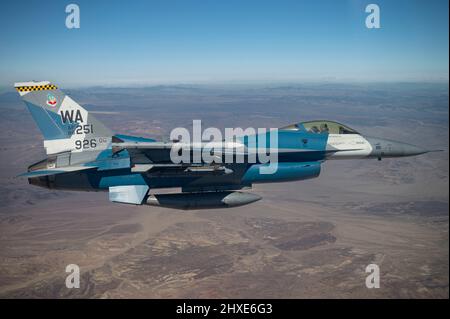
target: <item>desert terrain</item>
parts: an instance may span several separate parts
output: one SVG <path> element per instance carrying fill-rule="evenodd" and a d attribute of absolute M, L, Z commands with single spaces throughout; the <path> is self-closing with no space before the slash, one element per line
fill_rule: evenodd
<path fill-rule="evenodd" d="M 291 123 L 314 119 L 327 119 L 342 122 L 366 135 L 393 139 L 443 151 L 404 159 L 333 161 L 325 163 L 319 178 L 307 181 L 253 186 L 251 192 L 261 195 L 263 199 L 251 205 L 228 209 L 182 211 L 156 207 L 123 205 L 110 203 L 105 192 L 82 193 L 53 191 L 28 185 L 27 179 L 15 177 L 26 170 L 27 166 L 44 158 L 41 135 L 18 95 L 8 87 L 0 91 L 1 126 L 0 211 L 0 297 L 5 298 L 449 298 L 449 267 L 448 84 L 408 83 L 365 84 L 315 84 L 199 86 L 189 85 L 136 88 L 92 88 L 64 89 L 67 93 L 89 110 L 97 112 L 96 116 L 115 132 L 167 140 L 172 127 L 191 127 L 193 119 L 201 119 L 205 127 L 280 127 Z M 67 289 L 65 266 L 76 263 L 81 268 L 81 288 Z M 369 289 L 365 287 L 366 266 L 373 263 L 380 266 L 380 289 Z"/>

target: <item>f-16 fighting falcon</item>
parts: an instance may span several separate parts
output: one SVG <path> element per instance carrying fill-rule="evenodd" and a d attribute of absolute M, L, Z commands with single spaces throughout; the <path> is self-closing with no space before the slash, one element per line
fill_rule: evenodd
<path fill-rule="evenodd" d="M 190 155 L 197 149 L 203 149 L 205 145 L 177 141 L 163 142 L 148 138 L 114 134 L 85 109 L 49 81 L 16 83 L 15 87 L 22 98 L 43 135 L 47 158 L 28 167 L 28 172 L 21 175 L 27 177 L 30 184 L 52 189 L 86 191 L 108 191 L 110 201 L 127 204 L 161 206 L 179 209 L 222 208 L 244 205 L 260 200 L 260 196 L 241 190 L 251 188 L 253 184 L 303 180 L 318 177 L 323 163 L 327 160 L 342 159 L 362 159 L 412 156 L 427 153 L 424 149 L 411 145 L 390 140 L 368 137 L 340 123 L 320 120 L 297 123 L 277 129 L 277 148 L 269 150 L 277 154 L 276 170 L 268 174 L 261 171 L 271 163 L 250 160 L 250 152 L 260 152 L 250 145 L 249 137 L 239 137 L 230 142 L 225 139 L 214 155 L 215 161 L 183 162 L 175 163 L 172 159 L 174 146 L 178 146 L 178 152 L 188 149 Z M 229 153 L 229 143 L 236 149 L 242 150 L 243 161 L 226 162 L 221 160 Z M 182 192 L 169 194 L 154 194 L 154 189 L 180 187 Z M 253 137 L 262 139 L 262 134 L 258 133 Z M 237 152 L 232 155 L 237 157 Z"/>

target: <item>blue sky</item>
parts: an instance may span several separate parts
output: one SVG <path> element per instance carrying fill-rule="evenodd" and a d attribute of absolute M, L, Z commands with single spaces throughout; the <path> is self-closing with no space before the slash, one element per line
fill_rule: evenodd
<path fill-rule="evenodd" d="M 9 1 L 2 3 L 0 13 L 0 86 L 9 86 L 15 81 L 38 80 L 47 79 L 66 86 L 155 84 L 160 83 L 212 83 L 320 81 L 448 81 L 448 0 L 402 0 L 374 1 L 349 0 L 283 1 L 245 0 L 115 1 L 60 1 Z M 381 29 L 366 29 L 365 24 L 365 6 L 370 3 L 377 3 L 381 10 Z M 81 13 L 81 29 L 67 29 L 65 25 L 65 6 L 70 3 L 78 3 Z"/>

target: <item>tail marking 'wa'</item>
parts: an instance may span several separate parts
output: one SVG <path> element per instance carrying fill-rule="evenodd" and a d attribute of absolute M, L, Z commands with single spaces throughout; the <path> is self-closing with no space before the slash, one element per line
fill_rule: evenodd
<path fill-rule="evenodd" d="M 100 122 L 91 114 L 71 98 L 63 93 L 57 86 L 47 81 L 40 82 L 29 82 L 15 83 L 15 87 L 27 106 L 34 120 L 42 133 L 44 137 L 44 144 L 47 154 L 55 154 L 63 152 L 79 153 L 85 151 L 101 151 L 111 147 L 112 132 Z"/>

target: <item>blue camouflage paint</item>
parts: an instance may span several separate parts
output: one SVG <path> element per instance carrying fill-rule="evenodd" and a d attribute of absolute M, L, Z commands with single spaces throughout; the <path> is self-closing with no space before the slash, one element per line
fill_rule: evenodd
<path fill-rule="evenodd" d="M 25 102 L 32 116 L 43 135 L 45 140 L 64 139 L 70 137 L 69 133 L 74 124 L 68 123 L 62 123 L 60 116 L 56 113 L 47 110 L 39 106 L 33 104 L 25 100 Z"/>
<path fill-rule="evenodd" d="M 280 151 L 278 155 L 278 162 L 307 162 L 324 160 L 326 156 L 326 147 L 329 135 L 326 133 L 320 134 L 308 132 L 302 128 L 298 131 L 278 130 L 278 148 Z M 270 136 L 268 131 L 264 134 L 257 134 L 255 140 L 256 146 L 261 147 L 266 147 L 266 149 L 270 149 Z M 246 136 L 239 139 L 248 147 L 249 145 L 249 138 Z M 289 152 L 283 152 L 283 149 L 289 150 Z M 260 146 L 259 143 L 263 144 Z"/>
<path fill-rule="evenodd" d="M 97 160 L 92 161 L 85 164 L 87 166 L 94 166 L 98 168 L 98 171 L 109 170 L 128 168 L 132 167 L 131 166 L 131 162 L 129 154 L 127 150 L 123 150 L 113 155 L 112 149 L 108 148 L 100 152 L 96 159 Z"/>
<path fill-rule="evenodd" d="M 106 174 L 98 174 L 97 177 L 99 177 L 98 181 L 95 181 L 99 188 L 108 188 L 112 186 L 140 185 L 148 185 L 143 175 L 139 173 L 130 173 L 124 172 L 121 174 L 110 175 Z"/>
<path fill-rule="evenodd" d="M 156 142 L 156 140 L 148 138 L 132 136 L 120 134 L 119 134 L 114 135 L 114 136 L 124 141 L 125 142 Z"/>

